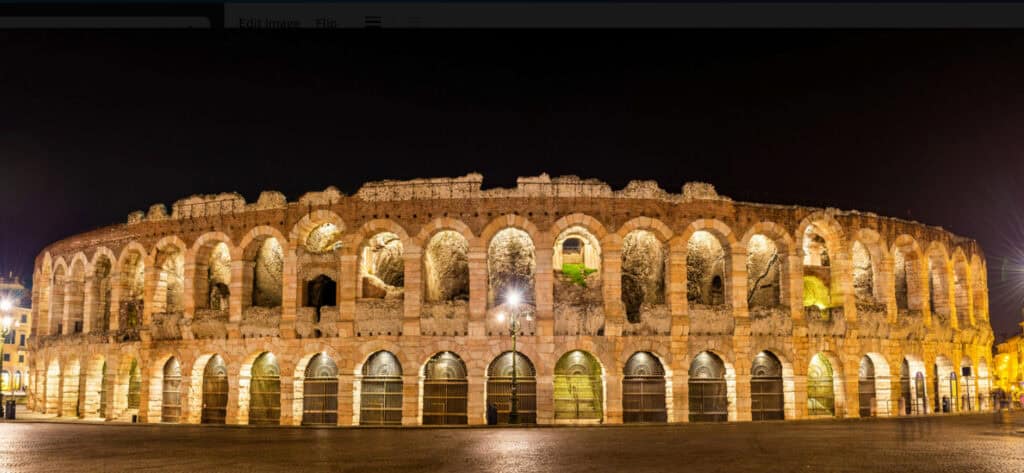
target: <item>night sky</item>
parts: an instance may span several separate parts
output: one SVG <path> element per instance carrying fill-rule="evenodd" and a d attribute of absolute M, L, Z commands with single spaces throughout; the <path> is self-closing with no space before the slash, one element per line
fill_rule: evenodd
<path fill-rule="evenodd" d="M 333 185 L 350 194 L 367 180 L 485 174 L 485 187 L 513 187 L 515 176 L 572 174 L 605 180 L 618 190 L 632 179 L 654 179 L 672 193 L 691 180 L 707 181 L 735 200 L 857 209 L 921 221 L 978 239 L 987 253 L 993 325 L 998 338 L 1016 332 L 1024 296 L 1024 80 L 1024 32 L 998 31 L 576 31 L 569 32 L 397 31 L 267 34 L 239 32 L 0 33 L 0 269 L 30 279 L 34 257 L 46 243 L 96 227 L 125 221 L 127 213 L 199 193 L 239 192 L 252 202 L 263 189 L 281 190 L 291 199 Z"/>

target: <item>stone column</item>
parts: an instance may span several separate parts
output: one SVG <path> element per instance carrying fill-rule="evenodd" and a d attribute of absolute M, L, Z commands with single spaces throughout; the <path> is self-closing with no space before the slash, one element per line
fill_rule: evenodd
<path fill-rule="evenodd" d="M 356 294 L 358 273 L 358 256 L 354 245 L 346 245 L 341 251 L 339 271 L 338 292 L 337 298 L 339 310 L 338 337 L 355 337 L 354 325 L 356 306 L 356 298 L 360 296 Z"/>
<path fill-rule="evenodd" d="M 231 276 L 229 287 L 229 321 L 233 323 L 241 323 L 243 315 L 243 298 L 245 294 L 245 273 L 252 274 L 252 269 L 255 264 L 238 259 L 231 260 Z M 249 284 L 249 296 L 248 300 L 251 301 L 251 284 Z"/>
<path fill-rule="evenodd" d="M 604 377 L 606 397 L 605 402 L 605 418 L 604 422 L 608 424 L 623 424 L 622 395 L 622 377 L 618 369 L 610 369 L 605 372 Z"/>
<path fill-rule="evenodd" d="M 242 419 L 240 411 L 240 395 L 241 381 L 237 375 L 233 376 L 229 374 L 228 379 L 228 399 L 226 409 L 225 424 L 244 424 L 247 419 Z M 238 373 L 238 366 L 229 366 L 229 373 Z M 248 388 L 250 380 L 246 380 L 246 385 Z"/>
<path fill-rule="evenodd" d="M 536 235 L 535 250 L 536 265 L 535 270 L 535 293 L 536 314 L 535 319 L 537 336 L 554 336 L 553 292 L 554 277 L 552 265 L 553 251 L 553 243 L 550 236 L 547 232 L 541 231 Z"/>
<path fill-rule="evenodd" d="M 294 376 L 282 374 L 280 377 L 280 425 L 296 425 L 301 421 L 301 417 L 295 420 L 293 411 L 294 403 Z"/>
<path fill-rule="evenodd" d="M 408 367 L 416 369 L 409 370 L 414 372 L 414 374 L 406 374 L 402 376 L 403 382 L 403 412 L 402 425 L 421 425 L 420 408 L 420 403 L 421 381 L 419 375 L 415 374 L 419 367 Z"/>
<path fill-rule="evenodd" d="M 468 255 L 469 282 L 470 290 L 469 313 L 469 336 L 474 337 L 486 336 L 486 325 L 485 320 L 487 308 L 488 292 L 487 255 L 485 244 L 475 245 L 471 243 Z"/>
<path fill-rule="evenodd" d="M 354 415 L 354 389 L 356 381 L 354 375 L 350 373 L 341 373 L 338 378 L 338 425 L 353 425 Z"/>
<path fill-rule="evenodd" d="M 678 348 L 678 354 L 685 358 L 688 354 L 685 344 L 688 334 L 689 325 L 688 314 L 686 258 L 687 248 L 687 242 L 677 237 L 669 241 L 669 259 L 667 279 L 668 292 L 667 299 L 672 319 L 671 337 L 682 337 L 683 346 Z M 673 353 L 677 350 L 675 342 L 673 344 Z M 687 367 L 690 360 L 685 361 Z"/>
<path fill-rule="evenodd" d="M 405 245 L 403 256 L 404 270 L 404 288 L 403 315 L 401 330 L 404 335 L 417 337 L 420 333 L 420 316 L 423 297 L 422 264 L 422 249 L 417 245 L 410 243 Z"/>
<path fill-rule="evenodd" d="M 109 312 L 109 325 L 108 330 L 112 333 L 120 330 L 120 304 L 124 290 L 124 284 L 120 272 L 116 272 L 111 274 L 111 291 Z"/>
<path fill-rule="evenodd" d="M 290 242 L 288 246 L 282 249 L 284 256 L 282 275 L 282 310 L 280 332 L 281 339 L 292 339 L 296 337 L 294 326 L 298 307 L 300 302 L 300 281 L 298 281 L 298 268 L 295 242 Z"/>
<path fill-rule="evenodd" d="M 145 268 L 144 283 L 144 298 L 141 324 L 141 328 L 148 329 L 152 322 L 152 318 L 155 307 L 159 302 L 162 306 L 166 301 L 166 294 L 158 294 L 158 290 L 160 285 L 160 270 L 151 264 L 147 264 Z"/>
<path fill-rule="evenodd" d="M 673 372 L 672 379 L 672 398 L 666 401 L 672 402 L 673 407 L 674 419 L 669 419 L 670 422 L 689 422 L 688 372 L 685 367 L 681 366 Z"/>
<path fill-rule="evenodd" d="M 183 272 L 184 277 L 183 284 L 183 297 L 182 301 L 183 309 L 185 319 L 190 319 L 194 316 L 195 312 L 198 307 L 208 307 L 207 301 L 209 290 L 209 285 L 206 279 L 207 265 L 198 265 L 194 262 L 185 262 Z M 197 275 L 202 275 L 202 281 L 197 280 Z"/>
<path fill-rule="evenodd" d="M 601 272 L 605 317 L 605 336 L 621 336 L 625 320 L 625 311 L 621 299 L 621 277 L 622 272 L 621 249 L 621 240 L 614 234 L 615 238 L 607 237 L 602 248 L 602 265 Z"/>
<path fill-rule="evenodd" d="M 479 425 L 486 424 L 485 411 L 486 413 L 485 403 L 486 377 L 479 375 L 467 375 L 468 390 L 467 409 L 468 425 Z"/>
<path fill-rule="evenodd" d="M 538 424 L 550 424 L 554 423 L 553 378 L 552 374 L 544 374 L 536 377 L 536 415 Z"/>

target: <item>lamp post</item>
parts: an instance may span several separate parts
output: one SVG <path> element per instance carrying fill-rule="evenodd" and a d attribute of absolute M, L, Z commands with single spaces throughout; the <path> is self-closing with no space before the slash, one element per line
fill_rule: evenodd
<path fill-rule="evenodd" d="M 515 292 L 509 292 L 506 297 L 506 304 L 509 308 L 509 323 L 512 340 L 512 374 L 510 398 L 509 424 L 518 424 L 519 420 L 517 390 L 518 392 L 517 373 L 517 336 L 520 329 L 519 312 L 518 307 L 521 299 L 519 293 Z"/>
<path fill-rule="evenodd" d="M 12 302 L 7 299 L 0 300 L 0 419 L 4 413 L 2 377 L 3 367 L 4 350 L 6 343 L 6 339 L 11 329 L 17 327 L 17 323 L 10 313 L 13 307 Z"/>

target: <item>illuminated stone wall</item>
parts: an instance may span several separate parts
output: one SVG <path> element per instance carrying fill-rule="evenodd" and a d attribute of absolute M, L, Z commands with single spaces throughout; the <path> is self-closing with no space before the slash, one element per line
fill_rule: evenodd
<path fill-rule="evenodd" d="M 280 368 L 282 424 L 301 422 L 304 370 L 315 353 L 326 353 L 339 368 L 339 425 L 357 421 L 363 362 L 376 351 L 390 350 L 402 364 L 402 422 L 421 423 L 421 367 L 436 353 L 450 350 L 466 362 L 469 423 L 484 423 L 488 364 L 510 347 L 506 317 L 516 309 L 524 319 L 517 345 L 537 369 L 537 422 L 555 422 L 554 363 L 569 351 L 584 350 L 599 362 L 603 378 L 602 422 L 623 422 L 623 366 L 635 352 L 648 352 L 664 366 L 668 420 L 687 421 L 690 366 L 700 353 L 710 352 L 722 360 L 728 388 L 729 420 L 750 420 L 752 362 L 769 350 L 781 363 L 787 420 L 808 417 L 808 373 L 817 354 L 828 360 L 834 379 L 835 417 L 860 416 L 859 369 L 867 356 L 875 373 L 874 414 L 900 415 L 900 367 L 905 360 L 926 378 L 923 410 L 929 413 L 943 392 L 935 392 L 934 378 L 949 366 L 971 365 L 975 375 L 967 381 L 973 394 L 988 394 L 992 361 L 984 255 L 977 243 L 936 227 L 862 212 L 738 202 L 716 194 L 712 185 L 692 182 L 673 194 L 648 181 L 634 181 L 618 191 L 599 181 L 547 176 L 520 178 L 515 188 L 482 190 L 482 176 L 368 183 L 351 196 L 331 187 L 288 203 L 279 192 L 265 192 L 252 204 L 235 194 L 196 196 L 131 214 L 127 221 L 50 244 L 37 257 L 33 283 L 32 408 L 56 414 L 123 418 L 137 412 L 145 422 L 159 422 L 164 367 L 173 356 L 182 368 L 182 420 L 199 422 L 203 368 L 215 353 L 224 359 L 229 381 L 228 423 L 247 423 L 253 361 L 263 352 L 273 352 Z M 140 368 L 139 408 L 128 408 L 133 359 Z M 805 277 L 815 277 L 823 288 L 820 302 L 805 304 Z M 512 285 L 525 290 L 523 305 L 506 305 L 503 292 Z M 310 305 L 311 291 L 330 287 L 319 305 Z M 98 413 L 98 386 L 110 397 Z M 227 297 L 226 304 L 210 305 L 211 294 Z M 75 334 L 74 321 L 88 322 Z"/>

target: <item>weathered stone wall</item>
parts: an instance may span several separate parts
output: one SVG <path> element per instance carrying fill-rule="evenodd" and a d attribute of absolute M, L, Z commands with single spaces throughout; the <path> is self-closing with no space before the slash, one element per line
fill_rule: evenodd
<path fill-rule="evenodd" d="M 786 419 L 807 417 L 806 375 L 817 353 L 829 359 L 835 372 L 837 416 L 858 416 L 857 364 L 870 354 L 879 376 L 891 376 L 905 358 L 926 375 L 929 401 L 935 399 L 933 365 L 945 360 L 992 366 L 983 255 L 976 243 L 938 228 L 862 212 L 736 202 L 716 194 L 710 185 L 693 183 L 672 195 L 651 182 L 633 182 L 619 191 L 597 181 L 543 176 L 520 179 L 514 189 L 481 189 L 481 176 L 369 184 L 350 197 L 332 188 L 287 203 L 280 193 L 267 192 L 251 205 L 238 195 L 198 196 L 130 215 L 128 223 L 99 229 L 51 244 L 37 257 L 33 307 L 39 330 L 30 347 L 37 367 L 31 378 L 33 408 L 69 414 L 76 401 L 70 387 L 110 383 L 112 399 L 102 417 L 121 418 L 127 414 L 128 369 L 137 360 L 143 384 L 139 414 L 148 422 L 159 421 L 161 368 L 173 355 L 183 366 L 184 419 L 198 423 L 203 367 L 214 353 L 224 357 L 229 375 L 228 423 L 246 423 L 250 365 L 261 352 L 274 352 L 281 368 L 282 423 L 300 422 L 302 372 L 312 355 L 325 352 L 339 365 L 339 424 L 357 420 L 359 370 L 368 356 L 381 349 L 393 352 L 403 364 L 403 423 L 419 424 L 421 366 L 436 352 L 452 351 L 468 364 L 469 423 L 484 422 L 486 366 L 511 344 L 499 314 L 509 309 L 493 298 L 514 283 L 526 289 L 519 347 L 537 368 L 538 422 L 553 423 L 553 366 L 566 351 L 586 350 L 600 361 L 604 382 L 604 422 L 622 422 L 622 369 L 635 351 L 652 352 L 665 366 L 669 420 L 688 419 L 688 368 L 699 352 L 712 351 L 727 364 L 731 420 L 751 419 L 750 364 L 758 352 L 769 351 L 783 363 Z M 559 235 L 576 225 L 586 231 L 596 272 L 579 285 L 553 265 Z M 830 307 L 807 309 L 801 306 L 804 274 L 820 274 L 832 292 Z M 336 283 L 333 301 L 322 307 L 305 307 L 306 282 L 323 273 Z M 227 311 L 204 308 L 196 299 L 210 294 L 195 289 L 201 278 L 229 285 Z M 375 256 L 371 271 L 363 272 L 362 244 L 383 231 L 399 237 Z M 225 240 L 230 262 L 222 256 L 203 273 L 198 240 Z M 362 298 L 367 279 L 384 283 L 383 298 Z M 69 333 L 68 325 L 79 313 L 87 322 L 84 334 Z M 880 399 L 896 399 L 898 387 L 878 385 Z M 714 278 L 722 280 L 721 297 L 689 297 L 691 286 L 701 296 L 718 292 Z M 713 237 L 704 247 L 689 245 L 698 232 Z M 878 405 L 881 415 L 897 415 L 896 405 Z M 753 255 L 759 234 L 770 249 Z M 431 237 L 443 234 L 444 246 L 431 246 Z M 651 236 L 642 245 L 634 241 L 641 231 Z"/>

